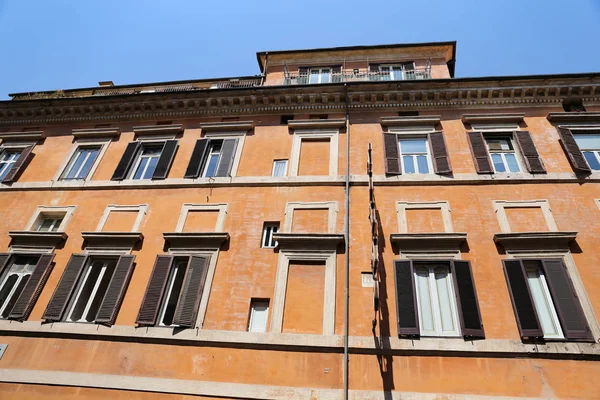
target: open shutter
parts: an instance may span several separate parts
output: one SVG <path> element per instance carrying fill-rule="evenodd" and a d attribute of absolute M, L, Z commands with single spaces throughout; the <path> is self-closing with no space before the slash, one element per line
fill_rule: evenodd
<path fill-rule="evenodd" d="M 433 132 L 428 135 L 433 159 L 433 163 L 436 174 L 447 174 L 452 172 L 451 166 L 444 138 L 444 135 L 442 131 Z"/>
<path fill-rule="evenodd" d="M 395 269 L 396 302 L 398 329 L 399 336 L 419 336 L 420 332 L 419 326 L 414 274 L 413 261 L 395 261 L 394 265 Z"/>
<path fill-rule="evenodd" d="M 467 132 L 471 151 L 475 164 L 476 172 L 480 174 L 489 173 L 493 173 L 493 171 L 491 163 L 484 138 L 482 132 Z"/>
<path fill-rule="evenodd" d="M 160 305 L 165 289 L 171 269 L 174 257 L 172 256 L 157 256 L 152 272 L 138 315 L 136 322 L 139 325 L 147 325 L 152 326 L 156 324 Z"/>
<path fill-rule="evenodd" d="M 135 256 L 129 255 L 119 257 L 116 267 L 95 319 L 95 322 L 104 325 L 111 326 L 115 323 L 116 317 L 121 305 L 133 271 L 133 264 Z"/>
<path fill-rule="evenodd" d="M 470 262 L 468 261 L 455 260 L 451 262 L 452 274 L 457 299 L 458 307 L 462 330 L 462 333 L 465 338 L 485 338 L 483 326 L 473 277 Z"/>
<path fill-rule="evenodd" d="M 18 178 L 26 168 L 34 147 L 33 145 L 32 145 L 25 148 L 21 153 L 18 158 L 2 181 L 4 183 L 11 183 L 17 180 Z"/>
<path fill-rule="evenodd" d="M 26 320 L 30 314 L 45 284 L 52 269 L 52 262 L 54 258 L 54 254 L 44 254 L 39 259 L 28 281 L 12 309 L 8 318 L 20 321 Z"/>
<path fill-rule="evenodd" d="M 530 173 L 547 173 L 543 163 L 530 134 L 528 131 L 515 131 L 514 133 L 518 147 L 524 159 L 527 168 Z"/>
<path fill-rule="evenodd" d="M 201 172 L 202 167 L 204 163 L 205 158 L 209 143 L 209 139 L 200 139 L 196 141 L 191 158 L 184 176 L 184 178 L 193 179 L 198 178 Z"/>
<path fill-rule="evenodd" d="M 153 174 L 152 179 L 166 179 L 170 168 L 177 150 L 178 144 L 178 140 L 167 140 L 164 145 L 160 156 Z"/>
<path fill-rule="evenodd" d="M 383 136 L 385 159 L 385 173 L 389 175 L 401 175 L 401 169 L 399 147 L 397 135 L 393 134 L 384 133 Z"/>
<path fill-rule="evenodd" d="M 543 332 L 533 302 L 528 285 L 524 268 L 520 260 L 503 260 L 504 271 L 512 303 L 520 333 L 522 338 L 543 337 Z"/>
<path fill-rule="evenodd" d="M 47 307 L 42 317 L 47 322 L 57 322 L 61 320 L 70 298 L 77 282 L 84 267 L 87 257 L 87 255 L 73 254 L 70 259 L 53 294 Z"/>
<path fill-rule="evenodd" d="M 219 164 L 216 173 L 215 177 L 229 177 L 230 175 L 236 150 L 237 144 L 237 139 L 227 139 L 223 141 L 221 150 L 221 154 Z"/>
<path fill-rule="evenodd" d="M 133 162 L 135 156 L 138 151 L 141 144 L 140 142 L 132 142 L 127 145 L 122 157 L 117 166 L 111 179 L 112 180 L 121 180 L 125 179 L 130 168 Z"/>
<path fill-rule="evenodd" d="M 559 319 L 566 339 L 573 340 L 594 340 L 586 320 L 580 303 L 573 286 L 565 266 L 561 259 L 550 259 L 546 260 L 541 260 L 546 278 Z"/>
<path fill-rule="evenodd" d="M 174 324 L 190 328 L 194 327 L 196 320 L 200 303 L 204 290 L 204 286 L 207 276 L 209 261 L 208 257 L 191 256 L 187 269 L 185 278 L 182 286 L 182 290 L 178 302 L 173 321 Z"/>
<path fill-rule="evenodd" d="M 591 170 L 572 133 L 569 129 L 563 128 L 557 128 L 560 136 L 560 142 L 574 170 L 578 172 L 582 172 L 591 173 Z"/>

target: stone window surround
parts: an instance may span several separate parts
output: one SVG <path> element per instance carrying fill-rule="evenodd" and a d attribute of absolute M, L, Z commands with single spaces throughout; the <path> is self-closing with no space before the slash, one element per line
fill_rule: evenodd
<path fill-rule="evenodd" d="M 63 219 L 57 230 L 59 232 L 64 232 L 66 227 L 74 213 L 77 206 L 38 206 L 34 212 L 32 216 L 28 222 L 25 229 L 27 231 L 31 231 L 35 229 L 38 224 L 45 215 L 60 214 L 64 214 Z"/>
<path fill-rule="evenodd" d="M 215 228 L 213 232 L 223 232 L 225 219 L 228 211 L 228 203 L 201 204 L 185 203 L 182 207 L 177 225 L 175 231 L 176 232 L 183 232 L 186 220 L 190 211 L 218 211 L 219 213 L 217 219 Z"/>
<path fill-rule="evenodd" d="M 238 139 L 237 144 L 236 150 L 231 168 L 230 177 L 226 177 L 229 179 L 236 176 L 239 166 L 244 145 L 245 140 L 247 135 L 247 131 L 233 131 L 229 132 L 213 131 L 204 131 L 204 135 L 201 137 L 204 138 L 213 140 L 226 139 L 232 139 L 230 138 Z M 206 178 L 200 177 L 197 179 L 213 179 L 211 178 Z"/>
<path fill-rule="evenodd" d="M 270 332 L 275 333 L 282 333 L 284 310 L 290 262 L 297 261 L 325 261 L 323 324 L 322 335 L 335 335 L 336 277 L 336 258 L 337 254 L 335 250 L 325 251 L 288 251 L 280 250 L 279 255 L 271 318 Z"/>
<path fill-rule="evenodd" d="M 63 161 L 52 181 L 56 182 L 61 180 L 61 176 L 65 173 L 67 167 L 79 148 L 91 146 L 100 146 L 99 152 L 90 170 L 85 179 L 75 181 L 90 181 L 92 178 L 102 159 L 107 150 L 112 138 L 108 137 L 106 138 L 81 138 L 76 140 L 68 154 Z"/>
<path fill-rule="evenodd" d="M 502 233 L 512 233 L 505 210 L 507 208 L 541 208 L 546 223 L 550 232 L 558 232 L 558 228 L 554 219 L 552 213 L 548 200 L 523 200 L 517 201 L 493 200 L 493 205 Z"/>
<path fill-rule="evenodd" d="M 335 233 L 337 224 L 338 205 L 337 201 L 330 201 L 326 202 L 286 202 L 285 216 L 282 233 L 292 233 L 293 217 L 294 210 L 301 209 L 328 209 L 328 229 L 327 233 Z"/>
<path fill-rule="evenodd" d="M 498 133 L 502 136 L 510 136 L 514 152 L 516 156 L 516 160 L 520 170 L 519 172 L 494 172 L 493 175 L 508 175 L 513 176 L 516 174 L 522 174 L 526 176 L 531 176 L 524 164 L 523 157 L 512 133 L 515 131 L 521 131 L 518 121 L 513 123 L 480 123 L 471 124 L 471 131 L 476 131 L 484 133 L 484 140 L 487 135 L 493 136 L 494 133 Z M 491 162 L 491 153 L 487 147 L 487 142 L 486 144 L 486 148 Z"/>
<path fill-rule="evenodd" d="M 396 205 L 399 233 L 409 233 L 406 214 L 406 210 L 411 209 L 439 209 L 441 212 L 444 228 L 444 232 L 449 233 L 454 232 L 451 216 L 451 213 L 449 203 L 445 201 L 413 202 L 397 201 Z"/>
<path fill-rule="evenodd" d="M 132 205 L 117 205 L 111 204 L 107 205 L 104 211 L 96 228 L 95 232 L 101 232 L 105 224 L 108 219 L 110 212 L 115 211 L 137 211 L 138 213 L 137 217 L 130 232 L 138 232 L 144 218 L 147 213 L 149 206 L 148 204 Z"/>
<path fill-rule="evenodd" d="M 595 201 L 599 209 L 600 209 L 600 199 L 596 199 Z"/>
<path fill-rule="evenodd" d="M 339 129 L 293 129 L 293 136 L 292 151 L 289 166 L 289 176 L 294 177 L 298 176 L 299 165 L 300 161 L 301 144 L 303 139 L 329 139 L 330 144 L 329 159 L 329 176 L 338 176 L 339 137 Z"/>

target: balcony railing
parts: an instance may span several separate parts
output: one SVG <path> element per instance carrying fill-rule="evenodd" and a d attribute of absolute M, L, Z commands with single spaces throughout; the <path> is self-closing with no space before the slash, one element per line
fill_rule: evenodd
<path fill-rule="evenodd" d="M 335 83 L 344 82 L 367 81 L 390 81 L 413 80 L 420 80 L 431 79 L 431 67 L 426 68 L 398 71 L 379 71 L 373 72 L 365 69 L 353 70 L 346 70 L 341 72 L 312 74 L 309 73 L 301 74 L 297 72 L 287 72 L 284 76 L 284 85 L 300 85 L 318 83 Z"/>

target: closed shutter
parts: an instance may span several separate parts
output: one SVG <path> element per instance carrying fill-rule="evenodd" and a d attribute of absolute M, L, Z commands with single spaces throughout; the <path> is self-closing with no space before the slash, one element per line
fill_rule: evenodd
<path fill-rule="evenodd" d="M 9 260 L 11 256 L 11 254 L 7 253 L 0 253 L 0 275 L 1 275 Z"/>
<path fill-rule="evenodd" d="M 173 321 L 174 324 L 184 327 L 192 328 L 195 324 L 202 295 L 204 291 L 204 287 L 207 275 L 209 261 L 208 257 L 192 256 L 188 265 L 180 296 L 178 302 Z"/>
<path fill-rule="evenodd" d="M 127 146 L 120 161 L 119 162 L 110 180 L 122 180 L 126 178 L 127 174 L 140 147 L 142 143 L 138 142 L 130 142 Z"/>
<path fill-rule="evenodd" d="M 546 173 L 546 170 L 540 156 L 529 132 L 527 131 L 516 131 L 514 133 L 516 140 L 517 144 L 524 159 L 527 168 L 530 173 Z"/>
<path fill-rule="evenodd" d="M 412 261 L 394 261 L 395 271 L 396 301 L 397 314 L 398 330 L 399 336 L 418 336 L 420 334 L 414 277 L 414 270 Z"/>
<path fill-rule="evenodd" d="M 562 261 L 558 259 L 550 259 L 548 260 L 541 260 L 550 292 L 566 339 L 573 340 L 586 340 L 595 341 L 587 323 L 582 308 L 567 271 Z"/>
<path fill-rule="evenodd" d="M 119 258 L 110 282 L 95 319 L 95 322 L 104 325 L 111 326 L 115 323 L 116 317 L 121 305 L 133 271 L 133 263 L 136 256 L 128 255 L 119 257 Z"/>
<path fill-rule="evenodd" d="M 178 140 L 167 140 L 164 145 L 160 156 L 153 174 L 152 179 L 166 179 L 170 168 L 172 164 L 178 145 Z"/>
<path fill-rule="evenodd" d="M 27 166 L 30 160 L 34 146 L 33 145 L 25 148 L 21 153 L 18 158 L 2 181 L 4 183 L 11 183 L 17 180 L 19 176 L 20 176 Z"/>
<path fill-rule="evenodd" d="M 447 174 L 452 172 L 451 166 L 448 154 L 443 132 L 439 131 L 440 132 L 433 132 L 428 135 L 433 159 L 433 163 L 436 174 Z"/>
<path fill-rule="evenodd" d="M 385 159 L 385 173 L 389 175 L 401 175 L 401 169 L 399 147 L 397 135 L 384 133 L 383 136 Z"/>
<path fill-rule="evenodd" d="M 30 314 L 47 280 L 52 269 L 52 262 L 54 258 L 54 254 L 44 254 L 39 259 L 28 281 L 16 302 L 8 318 L 20 321 L 26 320 Z"/>
<path fill-rule="evenodd" d="M 452 274 L 458 304 L 458 308 L 462 329 L 462 333 L 465 338 L 477 338 L 481 339 L 485 338 L 475 286 L 470 263 L 469 261 L 462 261 L 456 260 L 451 262 Z"/>
<path fill-rule="evenodd" d="M 170 273 L 174 257 L 172 256 L 157 256 L 138 315 L 136 322 L 138 325 L 151 326 L 155 325 L 158 315 L 160 305 Z"/>
<path fill-rule="evenodd" d="M 215 177 L 228 177 L 230 176 L 237 145 L 237 139 L 227 139 L 223 141 L 219 164 L 216 173 Z"/>
<path fill-rule="evenodd" d="M 47 307 L 42 317 L 47 322 L 57 322 L 61 320 L 76 284 L 84 268 L 87 257 L 87 255 L 73 254 L 70 259 L 53 294 Z"/>
<path fill-rule="evenodd" d="M 520 333 L 522 338 L 543 337 L 543 332 L 536 312 L 534 306 L 530 291 L 527 283 L 525 271 L 521 261 L 517 260 L 503 260 L 504 271 L 513 307 Z"/>
<path fill-rule="evenodd" d="M 471 151 L 475 164 L 476 172 L 480 174 L 489 173 L 493 173 L 493 171 L 486 145 L 482 132 L 467 132 L 468 137 Z"/>
<path fill-rule="evenodd" d="M 559 133 L 560 137 L 560 142 L 574 170 L 578 172 L 582 172 L 591 173 L 591 170 L 572 133 L 569 129 L 563 128 L 558 128 Z"/>
<path fill-rule="evenodd" d="M 201 139 L 197 140 L 189 163 L 185 173 L 184 178 L 193 179 L 198 178 L 201 172 L 202 167 L 205 161 L 207 151 L 209 143 L 209 139 Z"/>

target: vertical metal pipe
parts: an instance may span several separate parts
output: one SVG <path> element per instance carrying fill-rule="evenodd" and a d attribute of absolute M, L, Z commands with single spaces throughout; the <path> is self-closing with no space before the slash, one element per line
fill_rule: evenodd
<path fill-rule="evenodd" d="M 350 131 L 348 93 L 348 86 L 344 82 L 345 94 L 346 137 L 346 165 L 345 188 L 345 276 L 345 282 L 344 297 L 345 301 L 344 332 L 344 367 L 343 371 L 344 389 L 344 400 L 348 400 L 349 390 L 349 305 L 349 272 L 350 262 L 349 257 L 350 237 L 350 209 L 350 156 Z"/>

